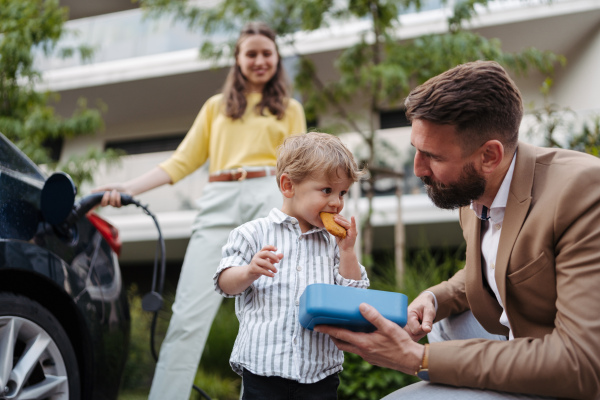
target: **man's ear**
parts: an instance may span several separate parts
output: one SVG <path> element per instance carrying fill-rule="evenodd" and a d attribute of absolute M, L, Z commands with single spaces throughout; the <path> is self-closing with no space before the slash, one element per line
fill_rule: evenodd
<path fill-rule="evenodd" d="M 490 174 L 500 165 L 504 158 L 505 153 L 503 144 L 497 140 L 489 140 L 482 145 L 480 149 L 481 151 L 481 166 L 483 173 Z"/>
<path fill-rule="evenodd" d="M 293 197 L 294 193 L 294 185 L 291 179 L 287 173 L 282 173 L 281 177 L 280 178 L 280 189 L 284 197 L 289 198 Z"/>

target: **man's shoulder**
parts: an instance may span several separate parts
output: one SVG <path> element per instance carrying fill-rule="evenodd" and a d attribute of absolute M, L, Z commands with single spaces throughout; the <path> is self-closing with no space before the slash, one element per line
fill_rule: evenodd
<path fill-rule="evenodd" d="M 536 163 L 542 165 L 562 165 L 574 167 L 581 166 L 596 168 L 600 168 L 600 158 L 594 156 L 580 151 L 558 148 L 554 148 L 540 147 L 531 145 L 527 145 L 529 148 L 534 149 L 535 153 Z M 521 143 L 520 148 L 525 146 Z"/>
<path fill-rule="evenodd" d="M 566 184 L 575 184 L 584 177 L 591 180 L 600 182 L 600 158 L 594 156 L 583 152 L 572 150 L 557 148 L 549 148 L 520 143 L 519 145 L 518 152 L 527 153 L 525 157 L 533 162 L 531 165 L 535 167 L 534 175 L 537 182 L 550 180 L 555 187 L 557 183 Z M 517 172 L 522 173 L 524 168 L 521 166 Z"/>

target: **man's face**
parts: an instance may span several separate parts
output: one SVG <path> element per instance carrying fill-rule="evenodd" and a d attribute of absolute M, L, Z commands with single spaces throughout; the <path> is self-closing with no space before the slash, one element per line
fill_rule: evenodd
<path fill-rule="evenodd" d="M 471 201 L 479 198 L 484 194 L 486 186 L 486 179 L 477 169 L 477 151 L 468 156 L 464 156 L 454 126 L 448 125 L 439 125 L 423 120 L 415 120 L 412 127 L 411 142 L 416 149 L 414 164 L 415 175 L 421 178 L 425 184 L 428 195 L 437 207 L 445 209 L 454 209 L 464 206 L 469 205 Z"/>

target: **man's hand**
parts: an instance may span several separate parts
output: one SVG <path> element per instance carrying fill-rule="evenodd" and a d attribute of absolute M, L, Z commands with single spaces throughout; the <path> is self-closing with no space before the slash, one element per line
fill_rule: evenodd
<path fill-rule="evenodd" d="M 414 374 L 421 362 L 424 350 L 424 346 L 413 341 L 407 332 L 395 323 L 385 318 L 374 308 L 362 302 L 360 309 L 362 315 L 378 329 L 374 332 L 368 333 L 353 332 L 345 329 L 327 325 L 319 325 L 315 327 L 315 331 L 330 335 L 333 341 L 340 350 L 355 353 L 373 365 L 394 369 L 409 374 Z"/>
<path fill-rule="evenodd" d="M 423 292 L 408 306 L 407 323 L 405 329 L 414 341 L 418 341 L 427 334 L 431 332 L 434 319 L 436 314 L 434 298 L 432 294 L 427 292 Z"/>

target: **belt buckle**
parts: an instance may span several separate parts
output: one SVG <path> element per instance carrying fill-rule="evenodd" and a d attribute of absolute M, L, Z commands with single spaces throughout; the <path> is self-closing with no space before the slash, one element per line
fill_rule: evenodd
<path fill-rule="evenodd" d="M 243 181 L 247 178 L 247 174 L 248 174 L 246 170 L 240 167 L 240 168 L 237 169 L 237 172 L 241 174 L 240 178 L 236 179 L 239 181 Z"/>

